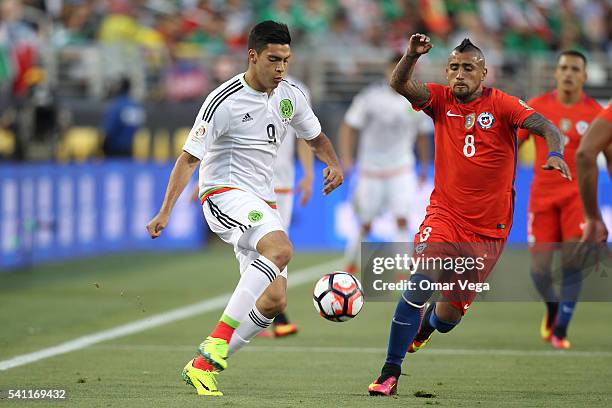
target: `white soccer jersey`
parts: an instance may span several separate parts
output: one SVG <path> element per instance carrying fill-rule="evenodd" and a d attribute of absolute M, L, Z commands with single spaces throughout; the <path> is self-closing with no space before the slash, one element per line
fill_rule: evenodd
<path fill-rule="evenodd" d="M 283 190 L 288 189 L 293 189 L 295 174 L 295 168 L 294 163 L 296 140 L 296 131 L 291 127 L 288 128 L 286 137 L 279 148 L 274 170 L 274 188 Z M 302 83 L 291 77 L 287 77 L 287 82 L 295 86 L 303 92 L 309 104 L 310 102 L 310 94 L 308 88 Z"/>
<path fill-rule="evenodd" d="M 410 103 L 386 84 L 382 82 L 367 87 L 356 96 L 345 115 L 345 120 L 347 124 L 360 131 L 358 149 L 357 162 L 360 170 L 373 171 L 387 170 L 407 166 L 414 167 L 415 160 L 413 150 L 416 137 L 418 133 L 433 132 L 433 124 L 430 118 L 422 112 L 417 112 L 413 110 Z"/>
<path fill-rule="evenodd" d="M 227 186 L 249 191 L 267 201 L 274 201 L 275 197 L 273 189 L 273 170 L 278 148 L 283 141 L 290 125 L 295 130 L 298 137 L 309 140 L 321 134 L 321 127 L 303 93 L 297 88 L 286 81 L 282 81 L 271 95 L 253 89 L 244 81 L 244 72 L 224 83 L 209 94 L 200 110 L 183 149 L 201 160 L 199 179 L 200 197 L 212 188 Z"/>

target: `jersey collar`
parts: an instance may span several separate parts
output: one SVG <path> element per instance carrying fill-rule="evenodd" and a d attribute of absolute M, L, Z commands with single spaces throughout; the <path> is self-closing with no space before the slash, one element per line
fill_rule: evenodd
<path fill-rule="evenodd" d="M 256 90 L 249 85 L 244 78 L 246 73 L 247 72 L 240 74 L 239 79 L 242 84 L 243 84 L 244 88 L 247 92 L 255 95 L 266 96 L 267 96 L 267 93 Z"/>

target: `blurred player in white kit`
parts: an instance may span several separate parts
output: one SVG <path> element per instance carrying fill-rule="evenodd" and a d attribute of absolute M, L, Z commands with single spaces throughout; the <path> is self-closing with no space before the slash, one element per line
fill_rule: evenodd
<path fill-rule="evenodd" d="M 389 211 L 393 214 L 397 227 L 396 242 L 406 242 L 410 237 L 408 220 L 411 206 L 418 188 L 426 182 L 429 159 L 429 146 L 428 137 L 433 131 L 433 122 L 425 113 L 414 111 L 408 101 L 392 89 L 388 84 L 392 72 L 401 56 L 391 57 L 385 69 L 385 81 L 376 82 L 366 87 L 356 95 L 346 113 L 340 129 L 340 159 L 347 174 L 353 166 L 352 154 L 355 137 L 359 135 L 357 154 L 357 184 L 353 199 L 353 204 L 360 223 L 359 233 L 348 241 L 345 254 L 347 262 L 344 270 L 354 274 L 357 270 L 360 244 L 369 235 L 373 219 Z M 415 144 L 420 164 L 418 177 L 416 174 L 414 154 Z"/>

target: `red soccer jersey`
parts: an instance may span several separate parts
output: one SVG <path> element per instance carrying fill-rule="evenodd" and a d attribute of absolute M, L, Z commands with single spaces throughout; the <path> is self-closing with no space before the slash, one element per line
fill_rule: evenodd
<path fill-rule="evenodd" d="M 431 83 L 427 84 L 431 97 L 421 109 L 435 121 L 435 133 L 434 188 L 430 200 L 430 211 L 447 211 L 461 227 L 486 236 L 497 238 L 507 238 L 512 221 L 514 191 L 513 186 L 516 169 L 517 150 L 516 129 L 535 111 L 519 99 L 494 88 L 484 88 L 482 97 L 466 104 L 459 103 L 453 96 L 450 87 Z"/>
<path fill-rule="evenodd" d="M 569 106 L 564 105 L 557 100 L 556 91 L 552 91 L 532 99 L 527 103 L 561 130 L 565 137 L 564 158 L 572 174 L 572 181 L 563 178 L 558 171 L 543 170 L 542 166 L 547 162 L 548 150 L 546 139 L 534 134 L 536 154 L 534 166 L 534 175 L 532 190 L 532 195 L 566 195 L 573 192 L 578 193 L 575 157 L 580 140 L 595 117 L 603 108 L 593 99 L 584 94 L 576 104 Z M 521 129 L 518 134 L 520 140 L 527 139 L 530 135 L 527 130 Z"/>

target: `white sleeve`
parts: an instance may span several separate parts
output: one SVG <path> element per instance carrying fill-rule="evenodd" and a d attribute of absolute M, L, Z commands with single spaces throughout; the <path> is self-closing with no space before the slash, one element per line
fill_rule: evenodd
<path fill-rule="evenodd" d="M 209 104 L 212 95 L 209 95 L 199 111 L 194 124 L 190 131 L 183 148 L 184 151 L 202 160 L 207 146 L 222 134 L 226 133 L 229 128 L 229 114 L 227 108 L 228 104 L 223 104 L 216 109 L 208 121 L 204 121 L 204 115 L 205 109 Z"/>
<path fill-rule="evenodd" d="M 415 113 L 418 124 L 418 134 L 429 134 L 434 131 L 434 127 L 432 119 L 428 115 L 421 111 L 415 112 Z"/>
<path fill-rule="evenodd" d="M 360 93 L 355 96 L 349 108 L 345 114 L 344 120 L 347 124 L 353 128 L 357 129 L 361 129 L 365 126 L 366 122 L 367 106 L 366 99 L 364 94 L 360 92 Z"/>
<path fill-rule="evenodd" d="M 319 121 L 312 109 L 304 93 L 299 88 L 294 91 L 296 98 L 296 111 L 291 121 L 290 126 L 296 131 L 297 137 L 307 140 L 310 140 L 318 136 L 321 132 L 321 126 Z"/>

